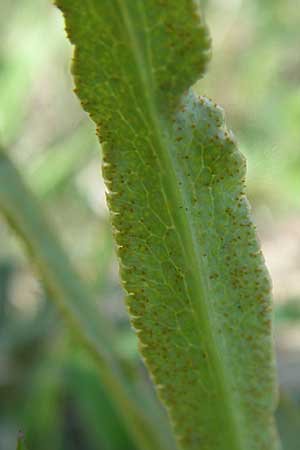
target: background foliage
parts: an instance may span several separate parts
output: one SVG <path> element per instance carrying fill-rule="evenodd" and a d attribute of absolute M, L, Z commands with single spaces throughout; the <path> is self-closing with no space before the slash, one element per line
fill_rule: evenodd
<path fill-rule="evenodd" d="M 296 449 L 300 438 L 300 389 L 299 385 L 300 359 L 300 227 L 299 178 L 300 68 L 299 35 L 300 11 L 293 0 L 229 0 L 208 0 L 207 5 L 207 18 L 213 37 L 214 54 L 208 77 L 199 84 L 199 91 L 210 96 L 225 107 L 229 125 L 235 132 L 241 149 L 248 157 L 248 190 L 268 263 L 273 276 L 276 307 L 276 337 L 279 360 L 281 402 L 277 417 L 285 450 Z M 91 286 L 97 298 L 99 311 L 112 326 L 121 352 L 144 372 L 137 353 L 135 338 L 129 327 L 118 282 L 117 268 L 105 204 L 103 184 L 99 175 L 100 153 L 93 128 L 72 92 L 69 71 L 70 48 L 63 31 L 63 22 L 59 12 L 46 0 L 2 0 L 0 23 L 0 138 L 35 193 L 42 202 L 78 269 Z M 0 449 L 11 450 L 15 448 L 18 429 L 25 430 L 28 449 L 59 450 L 125 450 L 134 448 L 99 382 L 95 367 L 83 350 L 70 338 L 45 295 L 17 240 L 10 232 L 4 222 L 0 222 Z"/>

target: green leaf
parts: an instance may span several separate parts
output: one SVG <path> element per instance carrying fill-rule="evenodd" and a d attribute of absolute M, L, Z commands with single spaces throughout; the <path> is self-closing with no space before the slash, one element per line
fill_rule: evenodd
<path fill-rule="evenodd" d="M 142 449 L 149 450 L 155 449 L 168 450 L 173 448 L 172 441 L 168 433 L 162 432 L 161 424 L 165 423 L 164 418 L 149 394 L 145 385 L 139 379 L 132 387 L 128 382 L 129 374 L 132 369 L 122 358 L 116 348 L 111 330 L 101 317 L 94 301 L 88 288 L 74 269 L 66 253 L 45 217 L 40 205 L 24 183 L 20 174 L 12 162 L 0 147 L 0 210 L 11 227 L 22 240 L 46 288 L 50 294 L 49 299 L 53 301 L 67 324 L 72 330 L 75 337 L 85 347 L 96 363 L 103 383 L 128 431 Z M 153 418 L 149 413 L 155 411 Z"/>
<path fill-rule="evenodd" d="M 21 432 L 18 433 L 17 446 L 17 450 L 27 450 L 27 447 L 25 445 L 24 434 Z"/>
<path fill-rule="evenodd" d="M 77 130 L 72 132 L 72 136 L 68 136 L 65 140 L 54 145 L 40 153 L 36 158 L 24 167 L 24 176 L 33 192 L 37 195 L 39 199 L 44 199 L 52 196 L 64 187 L 67 181 L 77 173 L 81 169 L 85 166 L 91 155 L 91 148 L 93 145 L 94 137 L 89 128 L 85 124 L 80 126 Z"/>
<path fill-rule="evenodd" d="M 276 403 L 274 365 L 271 330 L 270 282 L 249 213 L 245 192 L 245 161 L 237 149 L 232 133 L 226 129 L 222 110 L 206 98 L 198 98 L 191 89 L 179 103 L 183 93 L 203 72 L 209 53 L 209 40 L 206 29 L 196 13 L 196 3 L 191 0 L 90 0 L 84 4 L 78 0 L 58 0 L 57 4 L 64 12 L 69 36 L 75 47 L 73 71 L 78 95 L 98 127 L 100 139 L 103 144 L 104 174 L 108 191 L 107 196 L 119 255 L 122 281 L 128 295 L 127 302 L 132 321 L 140 340 L 142 353 L 169 413 L 181 448 L 188 450 L 272 450 L 277 448 L 273 414 Z"/>

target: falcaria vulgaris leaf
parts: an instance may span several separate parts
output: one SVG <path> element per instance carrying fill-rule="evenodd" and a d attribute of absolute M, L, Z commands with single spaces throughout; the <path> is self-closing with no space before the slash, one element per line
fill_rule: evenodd
<path fill-rule="evenodd" d="M 197 2 L 190 0 L 58 0 L 57 4 L 64 12 L 69 38 L 75 46 L 73 69 L 77 92 L 83 105 L 97 125 L 104 152 L 103 171 L 108 192 L 107 196 L 119 257 L 122 282 L 127 294 L 127 302 L 133 325 L 139 337 L 141 351 L 162 399 L 169 412 L 180 447 L 186 450 L 272 450 L 278 448 L 272 415 L 276 404 L 271 325 L 270 281 L 250 217 L 245 192 L 245 160 L 237 149 L 233 134 L 225 127 L 222 109 L 205 98 L 200 98 L 189 88 L 203 72 L 208 59 L 210 41 L 205 27 L 199 16 Z"/>

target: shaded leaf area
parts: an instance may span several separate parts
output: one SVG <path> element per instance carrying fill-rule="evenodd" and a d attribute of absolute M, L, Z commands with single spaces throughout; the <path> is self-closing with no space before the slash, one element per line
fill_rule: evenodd
<path fill-rule="evenodd" d="M 207 99 L 198 99 L 190 90 L 179 109 L 179 100 L 183 93 L 203 72 L 208 56 L 209 40 L 205 27 L 199 22 L 194 1 L 158 1 L 141 2 L 117 1 L 90 1 L 84 5 L 79 1 L 59 0 L 57 4 L 65 14 L 68 34 L 75 47 L 73 70 L 77 92 L 84 106 L 97 125 L 104 152 L 104 175 L 109 192 L 108 199 L 120 259 L 121 275 L 133 324 L 141 341 L 141 350 L 171 416 L 178 439 L 184 449 L 277 449 L 273 418 L 276 397 L 271 332 L 270 282 L 249 215 L 249 209 L 245 196 L 245 161 L 237 150 L 232 134 L 225 128 L 222 110 Z"/>
<path fill-rule="evenodd" d="M 102 319 L 96 316 L 96 307 L 90 300 L 91 293 L 74 269 L 67 255 L 48 222 L 36 199 L 23 181 L 20 174 L 12 162 L 0 147 L 0 210 L 10 225 L 22 239 L 42 278 L 46 287 L 62 312 L 73 326 L 79 337 L 82 331 L 87 344 L 96 347 L 100 359 L 104 361 L 110 361 L 109 352 L 113 345 L 112 339 L 109 339 L 111 332 L 104 322 L 99 328 Z"/>
<path fill-rule="evenodd" d="M 16 450 L 25 450 L 28 448 L 25 445 L 25 441 L 24 436 L 22 432 L 19 432 L 17 443 L 17 447 Z"/>
<path fill-rule="evenodd" d="M 5 427 L 10 427 L 14 419 L 24 432 L 26 449 L 58 450 L 83 448 L 87 450 L 101 449 L 106 450 L 132 450 L 136 448 L 119 417 L 107 391 L 103 386 L 99 377 L 99 369 L 87 352 L 62 329 L 59 318 L 53 309 L 50 299 L 43 298 L 36 317 L 32 319 L 17 316 L 11 304 L 11 292 L 7 292 L 7 297 L 0 296 L 1 306 L 4 310 L 2 317 L 5 323 L 1 324 L 1 357 L 6 364 L 1 372 L 0 396 L 1 400 L 0 422 L 1 426 L 1 449 L 16 449 L 16 429 L 12 426 L 12 443 L 6 438 Z M 21 268 L 11 268 L 11 276 L 15 276 Z"/>
<path fill-rule="evenodd" d="M 164 449 L 172 445 L 172 440 L 164 429 L 162 434 L 161 423 L 165 423 L 163 416 L 157 407 L 144 382 L 138 379 L 130 386 L 132 366 L 124 361 L 115 345 L 112 333 L 97 311 L 95 303 L 91 301 L 89 289 L 73 268 L 69 259 L 52 229 L 49 225 L 38 203 L 22 179 L 18 171 L 0 147 L 0 210 L 11 227 L 22 240 L 49 294 L 49 299 L 53 300 L 66 323 L 72 330 L 75 337 L 87 350 L 97 364 L 102 383 L 110 393 L 112 400 L 128 431 L 139 444 L 141 448 L 150 449 L 154 447 Z"/>

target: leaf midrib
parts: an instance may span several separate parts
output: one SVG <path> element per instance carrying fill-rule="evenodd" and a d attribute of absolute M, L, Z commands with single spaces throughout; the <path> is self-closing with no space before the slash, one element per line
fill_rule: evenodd
<path fill-rule="evenodd" d="M 181 193 L 176 182 L 177 173 L 180 173 L 180 168 L 173 155 L 171 136 L 166 142 L 165 123 L 158 112 L 154 100 L 154 87 L 144 69 L 143 59 L 139 41 L 135 35 L 135 31 L 130 16 L 130 11 L 127 5 L 127 0 L 116 0 L 121 13 L 128 38 L 130 42 L 138 73 L 145 97 L 146 104 L 155 134 L 156 141 L 153 146 L 153 150 L 156 154 L 158 163 L 167 176 L 161 177 L 163 193 L 169 204 L 174 206 L 168 209 L 175 229 L 179 230 L 178 234 L 182 251 L 185 257 L 186 267 L 193 267 L 193 278 L 186 281 L 194 293 L 192 296 L 195 320 L 198 326 L 205 330 L 205 334 L 208 339 L 210 354 L 213 360 L 213 367 L 217 368 L 216 373 L 228 414 L 224 410 L 224 415 L 228 420 L 228 425 L 232 435 L 231 450 L 241 450 L 245 448 L 241 431 L 240 424 L 230 397 L 229 381 L 230 375 L 226 370 L 226 364 L 221 354 L 218 350 L 217 340 L 213 330 L 212 324 L 217 320 L 209 300 L 209 290 L 207 282 L 205 263 L 202 259 L 197 238 L 194 230 L 192 218 L 189 213 L 191 206 L 187 196 L 183 194 L 188 190 L 183 174 L 181 181 L 185 188 Z M 178 214 L 177 218 L 173 211 L 177 210 Z M 183 207 L 179 209 L 179 205 L 184 205 L 188 208 Z M 196 299 L 202 299 L 201 303 Z"/>
<path fill-rule="evenodd" d="M 215 374 L 217 378 L 227 409 L 228 414 L 224 413 L 229 423 L 229 427 L 233 430 L 232 435 L 233 437 L 231 450 L 239 450 L 244 449 L 241 436 L 239 423 L 234 412 L 235 408 L 230 399 L 229 380 L 231 374 L 227 374 L 225 361 L 218 350 L 217 340 L 212 328 L 219 329 L 216 324 L 217 316 L 214 312 L 209 299 L 209 289 L 207 283 L 207 274 L 206 265 L 202 258 L 193 224 L 192 218 L 189 213 L 192 207 L 184 192 L 188 192 L 185 177 L 182 176 L 181 181 L 183 189 L 181 193 L 177 186 L 176 179 L 176 169 L 177 163 L 172 154 L 172 144 L 166 145 L 162 138 L 161 127 L 156 119 L 155 129 L 160 150 L 157 154 L 163 161 L 163 167 L 168 176 L 162 177 L 163 190 L 169 202 L 173 207 L 169 208 L 174 227 L 178 232 L 178 236 L 185 261 L 185 267 L 192 267 L 193 278 L 186 281 L 192 292 L 191 296 L 193 309 L 197 331 L 201 328 L 207 338 L 210 352 L 209 353 L 213 361 L 213 367 L 217 369 Z M 182 205 L 176 218 L 174 212 L 180 205 Z M 201 341 L 200 334 L 199 337 L 200 349 Z"/>

